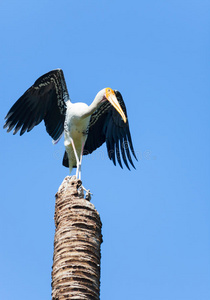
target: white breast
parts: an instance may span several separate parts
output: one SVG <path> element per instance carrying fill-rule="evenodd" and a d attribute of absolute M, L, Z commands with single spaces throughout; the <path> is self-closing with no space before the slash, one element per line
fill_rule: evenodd
<path fill-rule="evenodd" d="M 82 118 L 85 113 L 87 112 L 88 107 L 89 106 L 84 103 L 77 103 L 73 104 L 71 103 L 67 103 L 67 109 L 65 123 L 65 140 L 69 140 L 69 135 L 75 142 L 76 143 L 82 141 L 83 141 L 86 134 L 90 119 L 90 116 L 85 118 Z"/>

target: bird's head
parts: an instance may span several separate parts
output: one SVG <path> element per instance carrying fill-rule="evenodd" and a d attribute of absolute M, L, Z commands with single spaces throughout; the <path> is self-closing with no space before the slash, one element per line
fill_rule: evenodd
<path fill-rule="evenodd" d="M 125 114 L 122 109 L 116 96 L 114 91 L 110 88 L 104 88 L 104 89 L 100 91 L 97 95 L 97 98 L 100 99 L 100 103 L 102 103 L 106 101 L 109 101 L 112 106 L 116 109 L 121 116 L 124 122 L 126 123 L 127 120 Z"/>

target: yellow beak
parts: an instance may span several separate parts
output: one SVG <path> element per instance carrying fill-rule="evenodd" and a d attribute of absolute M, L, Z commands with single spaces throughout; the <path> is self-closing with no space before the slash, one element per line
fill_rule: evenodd
<path fill-rule="evenodd" d="M 113 106 L 118 112 L 121 116 L 124 122 L 125 124 L 127 120 L 125 115 L 118 101 L 114 92 L 111 88 L 106 88 L 106 97 L 107 99 Z"/>

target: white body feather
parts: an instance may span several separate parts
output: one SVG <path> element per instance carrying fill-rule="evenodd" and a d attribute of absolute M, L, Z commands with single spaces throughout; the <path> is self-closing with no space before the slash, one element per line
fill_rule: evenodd
<path fill-rule="evenodd" d="M 73 139 L 74 143 L 77 153 L 78 158 L 80 158 L 81 154 L 82 148 L 84 145 L 87 138 L 87 132 L 90 119 L 90 115 L 84 118 L 84 113 L 85 115 L 89 108 L 88 104 L 82 103 L 72 103 L 69 101 L 65 104 L 67 104 L 67 109 L 64 130 L 64 143 L 66 151 L 68 155 L 70 173 L 74 166 L 77 166 L 77 162 L 74 153 L 71 139 Z"/>

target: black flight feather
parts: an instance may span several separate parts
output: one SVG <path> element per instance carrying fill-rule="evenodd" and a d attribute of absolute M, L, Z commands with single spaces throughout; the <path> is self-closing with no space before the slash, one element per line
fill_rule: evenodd
<path fill-rule="evenodd" d="M 57 140 L 64 130 L 64 125 L 66 110 L 66 102 L 69 98 L 69 96 L 65 81 L 63 72 L 60 68 L 49 72 L 45 74 L 38 78 L 35 82 L 16 102 L 11 108 L 5 118 L 6 120 L 4 127 L 9 132 L 14 128 L 13 134 L 16 134 L 20 129 L 20 135 L 31 130 L 43 120 L 46 126 L 46 130 L 51 137 L 55 140 Z"/>

